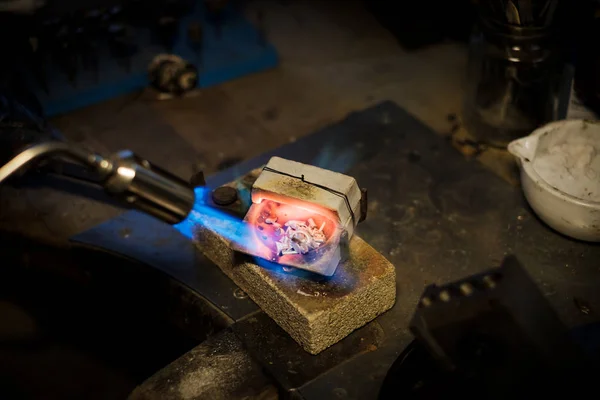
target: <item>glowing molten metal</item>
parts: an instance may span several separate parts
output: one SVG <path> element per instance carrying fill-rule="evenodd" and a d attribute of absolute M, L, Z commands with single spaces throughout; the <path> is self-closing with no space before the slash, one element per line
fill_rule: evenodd
<path fill-rule="evenodd" d="M 288 203 L 263 198 L 260 203 L 252 205 L 245 219 L 251 227 L 251 247 L 257 250 L 255 255 L 268 260 L 285 265 L 306 269 L 307 265 L 318 263 L 321 258 L 334 256 L 339 243 L 341 231 L 335 218 L 329 210 L 319 208 L 313 205 L 287 199 Z"/>

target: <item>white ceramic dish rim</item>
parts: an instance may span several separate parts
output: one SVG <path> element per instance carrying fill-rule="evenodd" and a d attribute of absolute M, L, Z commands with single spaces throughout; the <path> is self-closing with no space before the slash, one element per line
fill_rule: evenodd
<path fill-rule="evenodd" d="M 508 146 L 509 151 L 518 159 L 521 164 L 521 168 L 539 185 L 545 189 L 550 193 L 576 204 L 587 207 L 596 209 L 600 209 L 600 201 L 590 201 L 582 199 L 567 193 L 553 186 L 541 177 L 533 167 L 531 161 L 525 160 L 515 151 L 511 151 L 518 141 L 524 140 L 526 138 L 522 138 L 511 142 Z M 559 121 L 551 123 L 537 129 L 528 136 L 540 136 L 547 132 L 550 132 L 567 123 L 579 122 L 583 122 L 595 124 L 599 124 L 599 121 L 579 120 L 569 120 L 565 121 Z M 539 142 L 536 145 L 536 150 Z"/>

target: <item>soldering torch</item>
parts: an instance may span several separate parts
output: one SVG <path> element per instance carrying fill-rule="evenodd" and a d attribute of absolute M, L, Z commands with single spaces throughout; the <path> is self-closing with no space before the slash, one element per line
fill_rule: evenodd
<path fill-rule="evenodd" d="M 4 183 L 8 178 L 30 165 L 42 159 L 59 157 L 85 166 L 97 175 L 99 184 L 103 187 L 106 192 L 115 197 L 126 205 L 144 212 L 170 224 L 178 223 L 185 219 L 193 208 L 195 201 L 195 194 L 192 186 L 180 178 L 152 164 L 148 161 L 137 156 L 130 151 L 122 151 L 112 156 L 105 157 L 70 143 L 59 141 L 49 141 L 31 146 L 22 151 L 0 168 L 0 185 Z"/>

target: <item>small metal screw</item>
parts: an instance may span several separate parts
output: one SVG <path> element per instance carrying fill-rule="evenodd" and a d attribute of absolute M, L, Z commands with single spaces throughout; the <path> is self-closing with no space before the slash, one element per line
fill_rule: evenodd
<path fill-rule="evenodd" d="M 432 305 L 432 302 L 430 298 L 428 297 L 423 297 L 421 300 L 421 305 L 425 307 L 428 307 Z"/>
<path fill-rule="evenodd" d="M 465 282 L 460 285 L 460 291 L 464 294 L 462 295 L 468 296 L 472 294 L 473 292 L 473 287 L 470 283 L 466 282 Z"/>
<path fill-rule="evenodd" d="M 239 288 L 236 288 L 233 293 L 234 297 L 237 299 L 246 299 L 248 296 L 246 292 Z"/>
<path fill-rule="evenodd" d="M 449 302 L 451 298 L 450 293 L 446 290 L 444 290 L 440 292 L 439 296 L 440 300 L 444 301 L 445 302 Z"/>
<path fill-rule="evenodd" d="M 483 282 L 489 289 L 492 289 L 496 287 L 496 283 L 492 277 L 488 275 L 482 278 Z"/>

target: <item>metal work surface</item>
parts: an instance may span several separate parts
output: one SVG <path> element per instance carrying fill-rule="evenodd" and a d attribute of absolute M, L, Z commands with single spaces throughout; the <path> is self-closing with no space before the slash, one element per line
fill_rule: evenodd
<path fill-rule="evenodd" d="M 237 298 L 234 294 L 237 288 L 221 271 L 196 250 L 193 244 L 172 227 L 149 216 L 135 211 L 131 211 L 115 218 L 92 229 L 75 236 L 70 240 L 77 242 L 105 249 L 139 261 L 167 274 L 187 285 L 211 302 L 235 321 L 257 310 L 256 305 L 248 298 Z"/>
<path fill-rule="evenodd" d="M 569 327 L 594 322 L 600 305 L 600 292 L 596 289 L 600 278 L 600 246 L 571 240 L 552 231 L 536 218 L 527 206 L 519 188 L 511 186 L 498 178 L 474 161 L 467 161 L 444 140 L 393 103 L 384 103 L 365 111 L 352 114 L 342 122 L 269 153 L 243 163 L 208 179 L 208 185 L 213 187 L 226 183 L 263 164 L 273 155 L 332 169 L 355 177 L 361 186 L 369 189 L 368 219 L 358 227 L 357 233 L 395 265 L 397 274 L 397 301 L 392 309 L 352 335 L 317 356 L 309 356 L 262 312 L 236 323 L 234 327 L 255 359 L 267 369 L 284 389 L 297 388 L 297 393 L 307 398 L 374 398 L 390 365 L 412 338 L 407 328 L 423 288 L 428 284 L 449 282 L 499 264 L 505 254 L 515 254 Z M 127 214 L 122 217 L 129 222 L 120 226 L 145 233 L 134 254 L 119 236 L 118 229 L 107 229 L 113 221 L 82 235 L 96 234 L 84 241 L 132 256 L 143 261 L 151 261 L 160 253 L 163 261 L 148 263 L 182 280 L 211 300 L 231 293 L 215 293 L 220 284 L 207 281 L 199 284 L 199 279 L 212 279 L 221 273 L 215 266 L 194 261 L 180 266 L 166 255 L 192 251 L 184 241 L 173 241 L 160 248 L 152 245 L 153 239 L 168 231 L 174 233 L 174 228 L 157 223 L 149 227 L 151 219 Z M 245 302 L 232 306 L 249 307 Z M 233 316 L 234 310 L 224 310 Z M 236 312 L 239 317 L 247 311 Z M 108 238 L 112 244 L 103 244 Z"/>
<path fill-rule="evenodd" d="M 227 329 L 214 336 L 173 362 L 170 367 L 160 371 L 135 390 L 130 396 L 128 400 L 142 400 L 159 399 L 182 400 L 213 399 L 251 399 L 272 400 L 277 399 L 277 390 L 261 372 L 261 366 L 255 362 L 243 348 L 243 344 L 231 330 Z"/>

